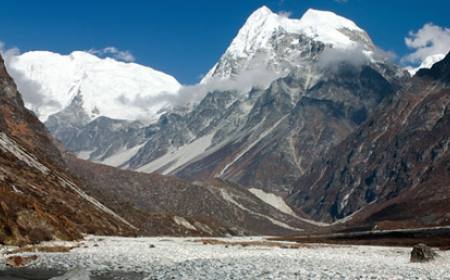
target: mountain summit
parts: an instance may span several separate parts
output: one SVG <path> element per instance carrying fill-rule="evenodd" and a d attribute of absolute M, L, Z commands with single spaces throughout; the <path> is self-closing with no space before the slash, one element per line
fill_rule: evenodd
<path fill-rule="evenodd" d="M 367 51 L 373 50 L 374 46 L 367 34 L 352 21 L 331 12 L 308 9 L 300 19 L 291 19 L 284 15 L 273 13 L 268 7 L 264 6 L 254 12 L 248 19 L 217 64 L 213 67 L 203 79 L 202 84 L 215 78 L 224 79 L 233 77 L 244 71 L 251 71 L 265 64 L 269 70 L 282 71 L 293 58 L 298 58 L 299 45 L 303 44 L 306 38 L 336 48 L 354 48 L 360 45 Z"/>

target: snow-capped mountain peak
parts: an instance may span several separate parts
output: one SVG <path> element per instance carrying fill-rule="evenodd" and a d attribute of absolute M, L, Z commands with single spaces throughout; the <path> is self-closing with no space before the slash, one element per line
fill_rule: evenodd
<path fill-rule="evenodd" d="M 236 56 L 246 56 L 259 49 L 266 47 L 268 42 L 274 31 L 280 28 L 288 29 L 293 32 L 296 28 L 296 24 L 299 20 L 293 20 L 275 13 L 265 6 L 263 6 L 250 15 L 243 27 L 240 30 L 228 49 L 227 52 Z"/>
<path fill-rule="evenodd" d="M 312 41 L 321 43 L 333 48 L 347 49 L 362 45 L 365 50 L 372 50 L 373 44 L 367 34 L 352 21 L 332 12 L 308 9 L 300 19 L 291 19 L 285 15 L 272 12 L 268 7 L 264 6 L 252 13 L 231 43 L 229 47 L 219 61 L 208 73 L 203 79 L 202 84 L 214 79 L 228 79 L 244 71 L 260 68 L 261 65 L 267 65 L 271 71 L 286 68 L 285 62 L 297 58 Z M 301 36 L 309 39 L 298 42 Z"/>
<path fill-rule="evenodd" d="M 308 9 L 301 18 L 301 23 L 306 26 L 328 26 L 331 28 L 346 28 L 351 30 L 364 31 L 357 26 L 354 22 L 346 18 L 329 11 L 325 11 L 313 9 Z"/>
<path fill-rule="evenodd" d="M 304 33 L 324 43 L 332 45 L 336 47 L 346 47 L 354 43 L 353 39 L 344 31 L 365 32 L 352 21 L 328 11 L 323 11 L 311 9 L 308 9 L 301 18 L 299 22 L 299 29 Z"/>
<path fill-rule="evenodd" d="M 15 80 L 24 96 L 27 107 L 35 112 L 42 121 L 46 121 L 49 116 L 58 112 L 69 106 L 74 98 L 79 95 L 82 97 L 84 110 L 92 118 L 103 116 L 116 119 L 135 120 L 144 120 L 155 119 L 163 107 L 167 105 L 163 95 L 174 95 L 181 86 L 175 78 L 152 68 L 133 63 L 128 63 L 117 61 L 111 58 L 100 58 L 88 52 L 76 51 L 66 55 L 45 51 L 31 51 L 15 57 L 7 64 L 8 70 Z"/>
<path fill-rule="evenodd" d="M 290 33 L 303 33 L 320 41 L 334 45 L 341 46 L 351 44 L 352 40 L 339 30 L 346 29 L 352 31 L 365 32 L 352 21 L 331 12 L 309 9 L 305 13 L 300 19 L 291 19 L 284 15 L 274 13 L 267 7 L 263 6 L 250 15 L 250 16 L 244 25 L 240 30 L 237 36 L 232 42 L 227 52 L 237 55 L 245 56 L 259 48 L 267 47 L 267 43 L 273 34 L 277 29 L 281 28 Z"/>

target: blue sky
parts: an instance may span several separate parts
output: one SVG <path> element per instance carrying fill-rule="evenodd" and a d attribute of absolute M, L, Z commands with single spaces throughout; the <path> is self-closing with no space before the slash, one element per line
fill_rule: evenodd
<path fill-rule="evenodd" d="M 8 48 L 17 47 L 23 52 L 30 50 L 48 50 L 63 53 L 69 53 L 74 50 L 100 49 L 109 46 L 130 51 L 138 63 L 147 65 L 172 75 L 185 84 L 195 83 L 220 57 L 249 15 L 260 6 L 265 5 L 276 12 L 283 11 L 291 12 L 292 17 L 300 17 L 307 8 L 330 10 L 355 21 L 359 26 L 367 31 L 377 45 L 386 50 L 394 51 L 400 58 L 409 52 L 403 40 L 410 30 L 418 30 L 426 23 L 430 22 L 443 27 L 450 27 L 450 1 L 446 0 L 278 0 L 269 1 L 249 0 L 236 0 L 218 1 L 214 0 L 116 1 L 89 1 L 85 0 L 69 1 L 53 0 L 31 1 L 4 1 L 0 11 L 0 41 L 4 42 Z"/>

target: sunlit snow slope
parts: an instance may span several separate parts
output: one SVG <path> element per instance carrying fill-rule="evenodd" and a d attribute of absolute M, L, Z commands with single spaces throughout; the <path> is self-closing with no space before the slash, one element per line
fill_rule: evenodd
<path fill-rule="evenodd" d="M 24 93 L 26 106 L 37 114 L 41 121 L 46 121 L 49 116 L 60 111 L 68 106 L 77 95 L 81 95 L 85 112 L 92 118 L 103 116 L 117 119 L 134 120 L 141 119 L 145 120 L 154 119 L 158 116 L 158 112 L 168 103 L 165 96 L 175 94 L 181 86 L 176 79 L 171 76 L 147 67 L 133 63 L 120 62 L 110 58 L 100 58 L 87 52 L 75 51 L 68 55 L 63 55 L 45 51 L 31 51 L 13 58 L 7 65 L 9 71 L 18 85 L 20 91 Z"/>

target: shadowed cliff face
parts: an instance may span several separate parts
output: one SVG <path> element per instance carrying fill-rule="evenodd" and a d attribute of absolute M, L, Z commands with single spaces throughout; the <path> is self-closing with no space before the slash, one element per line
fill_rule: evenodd
<path fill-rule="evenodd" d="M 37 242 L 45 240 L 58 239 L 66 240 L 80 238 L 82 233 L 113 234 L 130 234 L 134 232 L 131 226 L 88 195 L 81 191 L 78 181 L 66 173 L 66 168 L 59 150 L 54 144 L 45 127 L 31 112 L 26 109 L 13 81 L 5 70 L 3 60 L 0 56 L 0 243 L 7 244 L 19 244 Z"/>
<path fill-rule="evenodd" d="M 423 226 L 449 224 L 450 220 L 448 203 L 450 187 L 450 117 L 449 54 L 445 59 L 428 70 L 421 70 L 409 83 L 406 88 L 391 100 L 385 102 L 373 116 L 325 157 L 314 164 L 310 170 L 296 182 L 295 186 L 288 199 L 291 205 L 301 212 L 315 219 L 325 221 L 333 221 L 344 218 L 360 210 L 352 220 L 360 222 L 383 224 L 387 227 L 406 225 Z"/>
<path fill-rule="evenodd" d="M 275 81 L 267 90 L 253 92 L 256 101 L 248 115 L 244 118 L 242 127 L 233 130 L 226 136 L 237 134 L 234 140 L 216 148 L 212 147 L 209 154 L 198 160 L 180 168 L 174 174 L 183 178 L 194 179 L 212 177 L 220 177 L 249 187 L 254 186 L 277 192 L 288 192 L 295 181 L 310 167 L 314 160 L 323 156 L 333 147 L 341 142 L 370 116 L 383 100 L 391 98 L 398 87 L 399 81 L 390 80 L 380 74 L 381 70 L 374 65 L 356 66 L 344 64 L 324 75 L 310 88 L 305 89 L 304 72 L 295 73 Z"/>

